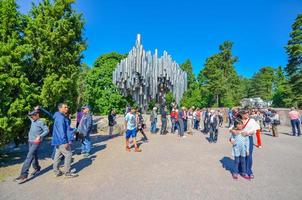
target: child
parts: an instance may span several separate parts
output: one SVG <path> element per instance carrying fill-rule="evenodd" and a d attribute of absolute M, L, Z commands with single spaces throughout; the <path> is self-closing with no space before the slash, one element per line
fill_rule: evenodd
<path fill-rule="evenodd" d="M 236 134 L 231 134 L 230 141 L 232 144 L 233 145 L 232 150 L 232 155 L 234 156 L 235 166 L 234 170 L 232 174 L 232 177 L 237 180 L 238 179 L 239 169 L 239 164 L 240 164 L 242 169 L 241 172 L 242 177 L 246 179 L 249 179 L 249 177 L 246 172 L 246 165 L 245 158 L 248 154 L 249 148 L 249 141 L 248 137 L 245 136 L 239 133 L 240 134 L 234 135 Z M 232 128 L 236 130 L 242 130 L 244 126 L 242 121 L 241 120 L 237 118 L 234 122 L 234 126 Z"/>

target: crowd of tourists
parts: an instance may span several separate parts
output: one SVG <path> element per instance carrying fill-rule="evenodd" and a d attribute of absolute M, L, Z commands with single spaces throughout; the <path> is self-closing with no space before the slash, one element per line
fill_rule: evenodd
<path fill-rule="evenodd" d="M 272 109 L 228 109 L 222 111 L 218 109 L 206 109 L 179 107 L 174 103 L 169 109 L 168 106 L 154 107 L 150 115 L 150 130 L 151 134 L 155 134 L 166 135 L 167 133 L 176 134 L 181 138 L 200 132 L 207 136 L 209 143 L 218 143 L 219 128 L 228 128 L 230 134 L 229 141 L 232 147 L 232 154 L 234 158 L 235 167 L 232 173 L 233 179 L 238 179 L 239 175 L 249 180 L 255 177 L 252 170 L 254 141 L 253 134 L 256 138 L 255 147 L 262 148 L 261 136 L 261 132 L 266 131 L 272 131 L 273 137 L 278 137 L 278 125 L 281 124 L 279 115 L 277 111 Z M 72 156 L 72 151 L 71 146 L 74 141 L 80 141 L 81 145 L 81 153 L 85 158 L 89 157 L 92 146 L 90 136 L 93 130 L 93 120 L 90 106 L 87 105 L 80 108 L 76 114 L 76 124 L 74 128 L 71 127 L 71 117 L 67 103 L 59 103 L 57 112 L 52 113 L 41 107 L 37 106 L 28 116 L 31 122 L 31 126 L 28 135 L 29 150 L 26 158 L 23 164 L 20 175 L 15 180 L 21 183 L 27 182 L 29 175 L 29 169 L 31 165 L 34 169 L 31 176 L 37 175 L 41 170 L 38 160 L 38 151 L 43 139 L 49 134 L 49 129 L 44 120 L 39 117 L 44 114 L 53 121 L 51 146 L 53 146 L 53 170 L 56 177 L 64 175 L 67 178 L 77 177 L 79 175 L 71 170 Z M 128 106 L 124 115 L 125 151 L 130 152 L 133 146 L 134 152 L 142 152 L 136 139 L 138 132 L 142 135 L 141 141 L 145 143 L 149 142 L 146 132 L 147 126 L 143 114 L 142 109 Z M 289 117 L 291 121 L 293 136 L 300 136 L 301 115 L 293 107 L 289 113 Z M 113 137 L 114 128 L 117 124 L 117 114 L 115 109 L 111 109 L 108 115 L 108 128 L 109 138 Z M 64 162 L 64 174 L 60 169 L 61 162 Z M 157 128 L 158 124 L 158 114 L 160 117 L 160 130 Z M 168 130 L 168 122 L 171 126 Z M 224 123 L 229 126 L 223 127 Z M 132 146 L 130 146 L 131 142 L 132 138 Z"/>

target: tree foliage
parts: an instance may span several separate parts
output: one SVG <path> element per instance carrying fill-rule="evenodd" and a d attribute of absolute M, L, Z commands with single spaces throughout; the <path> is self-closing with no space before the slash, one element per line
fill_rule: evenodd
<path fill-rule="evenodd" d="M 273 92 L 274 71 L 275 70 L 271 67 L 264 67 L 260 69 L 259 72 L 255 73 L 250 82 L 250 97 L 260 97 L 265 100 L 272 100 Z"/>
<path fill-rule="evenodd" d="M 208 98 L 206 101 L 208 106 L 214 106 L 218 107 L 227 106 L 232 106 L 238 104 L 241 96 L 238 92 L 240 88 L 239 82 L 239 78 L 236 71 L 235 72 L 234 63 L 239 59 L 232 55 L 232 51 L 233 43 L 229 41 L 225 41 L 219 48 L 219 53 L 215 54 L 207 59 L 204 67 L 200 72 L 198 76 L 198 81 L 203 90 L 204 96 Z M 232 88 L 232 90 L 229 89 Z"/>
<path fill-rule="evenodd" d="M 59 102 L 68 102 L 73 112 L 75 109 L 78 95 L 78 91 L 76 87 L 77 80 L 81 67 L 82 52 L 86 47 L 85 41 L 82 36 L 84 24 L 81 14 L 76 13 L 72 6 L 74 0 L 56 0 L 52 1 L 46 0 L 41 1 L 38 5 L 33 5 L 31 10 L 28 15 L 21 15 L 17 9 L 18 7 L 15 0 L 0 0 L 0 92 L 3 94 L 0 101 L 0 143 L 2 144 L 14 139 L 26 137 L 29 126 L 29 122 L 27 118 L 27 112 L 31 110 L 36 104 L 41 104 L 50 110 L 54 111 Z"/>
<path fill-rule="evenodd" d="M 286 72 L 288 77 L 290 86 L 292 90 L 292 97 L 291 97 L 293 101 L 297 106 L 302 107 L 302 14 L 299 14 L 296 19 L 293 25 L 292 26 L 292 31 L 290 34 L 290 39 L 286 47 L 286 51 L 288 55 L 288 63 L 285 69 Z"/>
<path fill-rule="evenodd" d="M 273 102 L 273 106 L 278 107 L 290 107 L 292 103 L 292 99 L 291 98 L 292 94 L 291 92 L 291 88 L 286 77 L 284 73 L 284 71 L 280 65 L 275 71 L 274 77 L 273 92 L 273 99 L 272 97 Z"/>
<path fill-rule="evenodd" d="M 34 89 L 27 78 L 25 71 L 25 64 L 24 57 L 27 57 L 28 50 L 23 40 L 22 35 L 24 34 L 22 30 L 24 25 L 23 21 L 23 17 L 17 10 L 17 5 L 14 0 L 2 0 L 0 3 L 0 91 L 1 95 L 0 106 L 0 145 L 7 142 L 12 139 L 22 137 L 26 131 L 27 123 L 26 113 L 30 110 L 32 103 L 36 102 L 37 96 Z"/>
<path fill-rule="evenodd" d="M 187 77 L 188 83 L 187 81 L 188 86 L 188 90 L 189 89 L 194 86 L 194 85 L 196 81 L 196 80 L 195 76 L 193 72 L 193 68 L 190 60 L 188 58 L 184 63 L 180 65 L 180 68 L 187 73 Z"/>
<path fill-rule="evenodd" d="M 102 114 L 108 114 L 110 109 L 115 108 L 120 113 L 124 112 L 126 105 L 128 104 L 129 98 L 128 99 L 122 96 L 112 81 L 112 74 L 116 66 L 125 56 L 114 52 L 112 53 L 104 54 L 97 58 L 92 69 L 88 73 L 86 77 L 86 88 L 88 99 L 88 103 L 92 106 L 95 113 Z"/>
<path fill-rule="evenodd" d="M 56 0 L 52 1 L 48 0 L 44 0 L 37 5 L 33 5 L 26 19 L 27 25 L 25 29 L 25 35 L 24 39 L 26 44 L 30 47 L 30 56 L 28 59 L 28 64 L 26 73 L 30 82 L 34 83 L 41 91 L 40 100 L 43 106 L 45 106 L 49 109 L 54 111 L 58 103 L 63 101 L 68 102 L 72 112 L 75 111 L 77 101 L 73 101 L 77 96 L 78 91 L 76 88 L 77 80 L 81 67 L 82 52 L 86 47 L 85 41 L 83 37 L 83 32 L 84 22 L 82 18 L 82 15 L 77 13 L 72 6 L 75 0 Z M 72 86 L 66 86 L 67 83 Z M 51 94 L 52 98 L 48 98 Z M 54 81 L 53 84 L 49 81 Z"/>

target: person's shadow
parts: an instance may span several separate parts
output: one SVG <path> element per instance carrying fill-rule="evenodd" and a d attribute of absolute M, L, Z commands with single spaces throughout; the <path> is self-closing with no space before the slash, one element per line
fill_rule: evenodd
<path fill-rule="evenodd" d="M 90 154 L 89 156 L 82 159 L 72 165 L 72 169 L 73 168 L 77 171 L 75 172 L 79 172 L 85 168 L 92 164 L 92 163 L 96 158 L 98 156 L 94 155 L 97 152 L 102 150 L 106 148 L 107 145 L 106 144 L 102 144 L 102 145 L 95 146 L 91 149 Z"/>
<path fill-rule="evenodd" d="M 229 157 L 224 157 L 220 160 L 220 164 L 221 163 L 223 168 L 231 173 L 233 172 L 235 167 L 234 162 L 234 160 Z"/>

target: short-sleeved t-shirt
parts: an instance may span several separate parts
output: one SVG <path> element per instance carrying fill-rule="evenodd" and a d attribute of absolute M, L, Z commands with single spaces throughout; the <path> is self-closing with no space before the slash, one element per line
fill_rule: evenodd
<path fill-rule="evenodd" d="M 127 130 L 132 130 L 136 128 L 136 118 L 135 114 L 131 114 L 130 112 L 125 116 L 125 120 L 127 123 Z"/>

